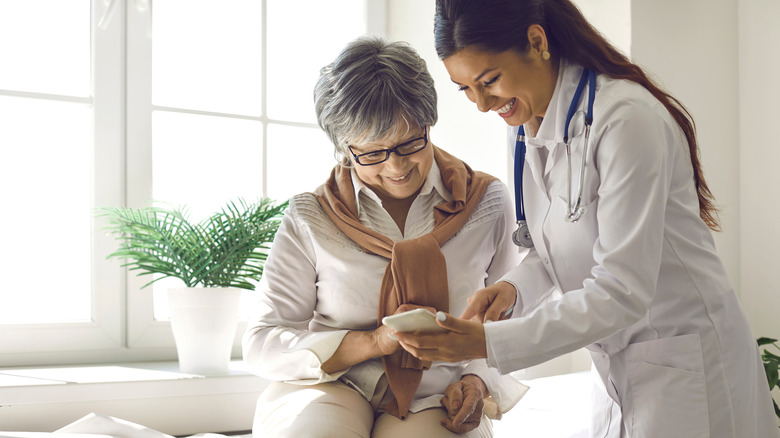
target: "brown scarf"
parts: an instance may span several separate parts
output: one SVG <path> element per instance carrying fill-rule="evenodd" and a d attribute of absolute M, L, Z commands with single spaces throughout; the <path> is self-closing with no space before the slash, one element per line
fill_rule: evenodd
<path fill-rule="evenodd" d="M 435 227 L 432 232 L 418 238 L 394 243 L 391 239 L 361 224 L 358 218 L 354 191 L 350 170 L 338 165 L 334 168 L 328 181 L 317 189 L 315 195 L 326 213 L 338 228 L 366 251 L 390 260 L 381 284 L 377 317 L 379 322 L 384 316 L 393 314 L 401 304 L 409 303 L 425 306 L 430 306 L 442 311 L 449 311 L 449 290 L 447 280 L 446 261 L 440 247 L 464 225 L 480 201 L 488 186 L 496 178 L 481 172 L 475 172 L 462 161 L 434 146 L 434 157 L 440 170 L 443 184 L 452 194 L 452 201 L 436 206 L 434 212 Z M 423 370 L 430 368 L 430 362 L 423 362 L 403 350 L 382 358 L 389 385 L 395 398 L 387 407 L 388 412 L 402 419 L 406 416 L 413 397 L 421 380 Z"/>

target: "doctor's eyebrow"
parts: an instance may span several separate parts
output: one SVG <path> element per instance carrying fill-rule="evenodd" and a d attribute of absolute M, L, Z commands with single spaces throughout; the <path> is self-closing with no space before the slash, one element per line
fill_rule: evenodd
<path fill-rule="evenodd" d="M 493 71 L 498 69 L 495 67 L 489 67 L 483 71 L 477 76 L 473 79 L 473 82 L 479 82 L 484 76 Z M 451 78 L 450 78 L 453 83 L 461 87 L 465 86 L 464 85 L 458 82 Z"/>
<path fill-rule="evenodd" d="M 474 82 L 476 82 L 480 81 L 482 77 L 483 77 L 487 74 L 498 69 L 495 67 L 489 67 L 481 72 L 474 80 Z"/>

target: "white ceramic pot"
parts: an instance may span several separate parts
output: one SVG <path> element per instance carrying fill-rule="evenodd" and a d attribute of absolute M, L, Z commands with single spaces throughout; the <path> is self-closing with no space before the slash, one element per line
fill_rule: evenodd
<path fill-rule="evenodd" d="M 180 370 L 185 373 L 205 375 L 227 374 L 237 323 L 237 319 L 241 290 L 236 288 L 173 288 L 168 290 L 168 295 L 171 317 L 171 324 L 176 345 Z"/>

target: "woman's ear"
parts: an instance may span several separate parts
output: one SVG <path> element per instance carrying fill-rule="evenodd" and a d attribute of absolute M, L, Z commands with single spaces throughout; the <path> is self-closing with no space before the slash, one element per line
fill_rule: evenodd
<path fill-rule="evenodd" d="M 549 47 L 546 33 L 542 27 L 536 23 L 528 27 L 527 34 L 529 42 L 529 54 L 534 54 L 538 56 L 543 56 L 543 52 L 549 53 Z"/>

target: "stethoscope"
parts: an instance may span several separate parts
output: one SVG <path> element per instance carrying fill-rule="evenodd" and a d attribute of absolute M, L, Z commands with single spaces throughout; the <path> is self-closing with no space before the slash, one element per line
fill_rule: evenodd
<path fill-rule="evenodd" d="M 586 159 L 589 143 L 590 130 L 593 120 L 593 103 L 595 98 L 596 80 L 595 72 L 586 68 L 583 72 L 569 108 L 565 122 L 564 135 L 564 141 L 566 148 L 568 170 L 567 211 L 565 215 L 565 221 L 573 223 L 577 222 L 587 210 L 581 205 L 586 169 Z M 514 158 L 514 176 L 516 216 L 518 228 L 512 235 L 512 239 L 515 244 L 527 248 L 533 248 L 534 244 L 526 221 L 523 197 L 523 172 L 526 150 L 524 126 L 518 128 Z M 587 80 L 589 88 L 587 110 L 585 118 L 584 135 L 584 144 L 581 158 L 578 187 L 576 200 L 572 204 L 571 193 L 572 178 L 571 159 L 571 151 L 569 133 L 569 125 L 577 110 Z"/>

